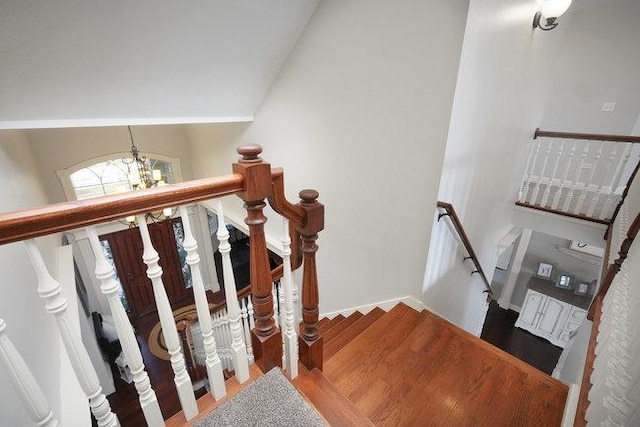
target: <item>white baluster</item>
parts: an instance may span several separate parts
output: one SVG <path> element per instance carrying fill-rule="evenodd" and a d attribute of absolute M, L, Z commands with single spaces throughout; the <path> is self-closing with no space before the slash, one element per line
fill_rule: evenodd
<path fill-rule="evenodd" d="M 559 145 L 558 150 L 553 168 L 551 174 L 549 178 L 549 184 L 545 189 L 542 200 L 539 206 L 546 207 L 547 204 L 552 186 L 556 177 L 557 172 L 561 157 L 563 153 L 564 147 L 564 140 L 562 140 Z"/>
<path fill-rule="evenodd" d="M 283 367 L 291 379 L 295 378 L 298 374 L 298 339 L 294 322 L 295 320 L 294 312 L 295 310 L 293 298 L 293 281 L 290 260 L 291 251 L 290 247 L 291 241 L 289 235 L 289 227 L 288 220 L 283 217 L 283 232 L 281 240 L 283 248 L 282 252 L 283 268 L 283 276 L 281 282 L 281 293 L 284 294 L 284 304 L 280 307 L 284 314 L 283 327 L 283 343 L 284 347 L 283 356 Z"/>
<path fill-rule="evenodd" d="M 200 268 L 200 257 L 197 250 L 198 246 L 192 232 L 190 221 L 186 206 L 180 206 L 179 208 L 184 230 L 184 236 L 183 247 L 187 252 L 186 261 L 190 268 L 193 284 L 193 289 L 198 317 L 200 327 L 206 354 L 206 359 L 205 363 L 206 367 L 212 394 L 217 401 L 226 395 L 225 383 L 220 358 L 216 349 L 216 342 L 213 336 L 211 318 L 205 289 Z"/>
<path fill-rule="evenodd" d="M 613 213 L 611 210 L 613 202 L 613 197 L 619 186 L 622 175 L 630 158 L 633 145 L 632 143 L 626 143 L 622 154 L 620 158 L 616 169 L 612 177 L 606 201 L 600 215 L 600 219 L 610 218 Z"/>
<path fill-rule="evenodd" d="M 537 201 L 541 185 L 544 178 L 544 174 L 546 170 L 552 148 L 552 140 L 549 140 L 546 151 L 544 160 L 542 165 L 533 194 L 530 201 L 531 204 L 535 205 Z"/>
<path fill-rule="evenodd" d="M 572 162 L 576 151 L 577 141 L 574 141 L 573 145 L 569 153 L 569 158 L 566 163 L 565 168 L 562 179 L 561 179 L 559 187 L 557 190 L 551 205 L 551 209 L 557 209 L 563 190 L 565 187 Z"/>
<path fill-rule="evenodd" d="M 572 185 L 566 198 L 562 210 L 565 212 L 569 212 L 569 208 L 573 199 L 581 173 L 588 155 L 589 149 L 589 145 L 588 141 L 585 145 L 580 157 L 580 161 L 577 165 Z"/>
<path fill-rule="evenodd" d="M 275 324 L 279 329 L 280 327 L 280 303 L 277 290 L 277 287 L 276 283 L 273 283 L 272 288 L 272 300 L 274 304 L 274 316 L 273 316 Z"/>
<path fill-rule="evenodd" d="M 187 421 L 195 417 L 199 413 L 191 381 L 187 371 L 174 318 L 168 297 L 162 279 L 162 269 L 159 264 L 159 256 L 152 243 L 144 215 L 137 215 L 137 220 L 143 243 L 143 260 L 147 267 L 147 276 L 152 282 L 154 296 L 164 338 L 174 374 L 174 380 L 183 412 Z"/>
<path fill-rule="evenodd" d="M 248 316 L 248 311 L 246 301 L 248 299 L 251 297 L 247 297 L 246 299 L 242 299 L 241 309 L 241 313 L 243 322 L 244 336 L 248 361 L 249 365 L 250 364 L 254 363 L 254 358 L 252 350 L 251 335 L 251 331 L 250 322 Z"/>
<path fill-rule="evenodd" d="M 4 367 L 12 384 L 14 390 L 27 412 L 30 419 L 39 426 L 50 427 L 54 427 L 59 425 L 58 421 L 54 418 L 53 413 L 45 396 L 30 370 L 23 359 L 6 334 L 6 324 L 4 320 L 0 318 L 0 362 Z"/>
<path fill-rule="evenodd" d="M 525 170 L 525 174 L 519 195 L 519 201 L 523 203 L 530 203 L 528 199 L 528 195 L 531 187 L 532 180 L 532 176 L 535 169 L 541 146 L 541 140 L 539 139 L 533 146 Z M 528 170 L 529 163 L 531 163 L 531 168 L 532 169 Z"/>
<path fill-rule="evenodd" d="M 277 289 L 278 301 L 279 324 L 281 328 L 285 323 L 285 300 L 284 289 L 280 280 L 276 282 L 275 281 L 274 286 Z"/>
<path fill-rule="evenodd" d="M 617 151 L 618 145 L 615 143 L 613 143 L 605 170 L 600 178 L 600 184 L 598 185 L 593 197 L 592 198 L 586 213 L 587 216 L 593 218 L 595 210 L 600 198 L 604 191 L 605 184 L 608 178 L 614 174 L 613 167 L 613 162 L 617 155 Z M 610 188 L 609 191 L 610 194 Z"/>
<path fill-rule="evenodd" d="M 588 179 L 584 182 L 584 189 L 581 194 L 579 198 L 575 208 L 574 213 L 578 214 L 582 212 L 582 210 L 586 197 L 587 192 L 591 191 L 591 187 L 595 171 L 597 169 L 600 159 L 602 155 L 604 142 L 601 142 L 599 147 L 596 153 L 594 161 L 591 166 Z"/>
<path fill-rule="evenodd" d="M 249 372 L 247 355 L 247 351 L 244 343 L 240 307 L 238 303 L 235 279 L 230 255 L 231 247 L 229 243 L 229 234 L 225 225 L 223 209 L 220 201 L 217 205 L 218 224 L 217 237 L 220 243 L 219 248 L 222 258 L 224 282 L 225 294 L 228 315 L 230 323 L 231 345 L 232 356 L 236 378 L 241 383 L 245 382 L 249 377 Z"/>
<path fill-rule="evenodd" d="M 68 313 L 68 301 L 63 297 L 61 285 L 50 275 L 34 240 L 28 240 L 24 242 L 38 278 L 38 286 L 37 291 L 39 295 L 45 302 L 45 310 L 54 316 L 61 337 L 75 374 L 82 389 L 89 400 L 89 406 L 99 425 L 113 427 L 120 425 L 117 417 L 111 410 L 109 403 L 101 388 L 97 374 L 89 356 L 82 342 L 79 332 L 71 324 Z"/>
<path fill-rule="evenodd" d="M 255 326 L 254 309 L 253 310 L 252 298 L 250 295 L 247 299 L 248 318 L 249 318 L 250 329 L 252 330 Z"/>
<path fill-rule="evenodd" d="M 115 271 L 105 257 L 95 227 L 91 226 L 86 228 L 89 239 L 96 261 L 95 275 L 101 281 L 101 292 L 107 299 L 124 355 L 128 366 L 132 374 L 142 410 L 147 424 L 152 427 L 165 425 L 155 392 L 152 388 L 133 329 L 118 294 L 119 286 L 115 279 Z"/>

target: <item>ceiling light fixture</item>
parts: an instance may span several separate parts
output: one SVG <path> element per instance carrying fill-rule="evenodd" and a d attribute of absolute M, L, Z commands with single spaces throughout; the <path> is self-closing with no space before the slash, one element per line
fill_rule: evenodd
<path fill-rule="evenodd" d="M 544 0 L 539 11 L 535 14 L 533 22 L 533 29 L 538 28 L 545 31 L 552 30 L 558 26 L 557 20 L 561 15 L 565 13 L 571 4 L 571 0 Z"/>
<path fill-rule="evenodd" d="M 130 152 L 132 157 L 126 157 L 122 159 L 123 163 L 127 165 L 129 169 L 128 179 L 132 189 L 135 190 L 150 188 L 156 186 L 160 186 L 166 183 L 162 179 L 161 170 L 157 169 L 151 170 L 149 159 L 145 156 L 141 156 L 137 147 L 134 142 L 131 127 L 127 126 L 130 137 L 131 145 Z M 130 165 L 135 165 L 135 170 L 131 171 L 132 167 Z"/>

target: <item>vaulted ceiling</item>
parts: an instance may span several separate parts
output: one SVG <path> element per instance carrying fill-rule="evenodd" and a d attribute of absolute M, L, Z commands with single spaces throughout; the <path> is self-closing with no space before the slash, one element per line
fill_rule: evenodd
<path fill-rule="evenodd" d="M 319 0 L 193 0 L 182 2 L 171 0 L 102 1 L 98 0 L 4 0 L 0 5 L 0 127 L 29 127 L 30 122 L 75 120 L 99 123 L 103 120 L 140 122 L 165 121 L 200 118 L 204 121 L 246 119 L 252 116 L 316 7 Z"/>

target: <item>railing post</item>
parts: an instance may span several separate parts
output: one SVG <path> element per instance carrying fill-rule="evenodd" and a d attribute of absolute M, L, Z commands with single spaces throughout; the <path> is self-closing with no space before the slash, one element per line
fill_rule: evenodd
<path fill-rule="evenodd" d="M 297 204 L 307 212 L 307 220 L 304 226 L 298 228 L 302 243 L 301 248 L 303 255 L 302 312 L 303 332 L 299 338 L 300 360 L 309 370 L 316 368 L 322 370 L 323 364 L 323 340 L 318 329 L 319 305 L 319 296 L 315 254 L 318 248 L 316 242 L 319 232 L 324 229 L 324 206 L 317 201 L 319 194 L 316 190 L 302 190 L 299 194 L 301 202 Z"/>
<path fill-rule="evenodd" d="M 136 215 L 143 246 L 142 260 L 147 266 L 147 276 L 151 281 L 158 314 L 162 329 L 162 333 L 166 344 L 174 374 L 174 382 L 184 417 L 188 421 L 194 418 L 199 412 L 191 380 L 186 369 L 185 361 L 182 351 L 178 334 L 169 299 L 162 279 L 163 271 L 159 263 L 159 256 L 153 245 L 144 214 Z"/>
<path fill-rule="evenodd" d="M 41 299 L 45 300 L 45 310 L 55 318 L 61 338 L 79 384 L 89 401 L 89 405 L 92 413 L 95 417 L 99 426 L 116 427 L 120 425 L 118 418 L 112 411 L 109 403 L 104 394 L 94 367 L 79 334 L 71 324 L 71 320 L 68 311 L 68 303 L 62 292 L 61 284 L 51 276 L 37 247 L 35 240 L 31 239 L 24 242 L 38 278 L 38 286 L 37 291 Z"/>
<path fill-rule="evenodd" d="M 147 425 L 151 427 L 164 426 L 164 421 L 155 392 L 152 388 L 149 377 L 146 371 L 141 352 L 128 316 L 118 295 L 118 284 L 115 279 L 116 273 L 105 257 L 95 227 L 90 225 L 86 230 L 96 260 L 95 275 L 101 284 L 100 288 L 103 295 L 107 298 L 110 309 L 126 361 L 133 375 L 136 390 L 139 396 L 139 402 Z"/>
<path fill-rule="evenodd" d="M 217 212 L 218 224 L 217 237 L 219 241 L 219 249 L 222 259 L 225 296 L 227 306 L 227 310 L 231 339 L 231 351 L 232 355 L 234 372 L 239 383 L 243 383 L 249 379 L 249 370 L 245 344 L 244 341 L 240 308 L 237 297 L 236 285 L 230 253 L 232 248 L 229 242 L 229 233 L 226 227 L 223 210 L 221 202 L 217 202 Z"/>
<path fill-rule="evenodd" d="M 247 215 L 245 222 L 249 226 L 250 264 L 250 277 L 255 313 L 255 327 L 252 331 L 252 343 L 256 362 L 263 372 L 267 371 L 276 366 L 280 366 L 282 362 L 282 349 L 281 334 L 274 321 L 273 299 L 272 294 L 272 283 L 264 230 L 264 224 L 267 219 L 262 212 L 266 205 L 265 199 L 272 194 L 271 173 L 271 167 L 259 157 L 263 148 L 255 144 L 238 148 L 238 152 L 242 157 L 238 162 L 233 164 L 233 172 L 242 175 L 244 179 L 244 191 L 237 194 L 244 202 Z"/>
<path fill-rule="evenodd" d="M 0 364 L 4 366 L 13 386 L 15 392 L 18 396 L 28 414 L 29 417 L 36 425 L 46 427 L 55 427 L 59 425 L 42 390 L 24 360 L 6 334 L 6 324 L 4 320 L 0 318 Z"/>
<path fill-rule="evenodd" d="M 182 219 L 184 234 L 183 246 L 187 252 L 186 261 L 192 273 L 194 298 L 206 356 L 206 369 L 212 395 L 218 400 L 225 396 L 226 392 L 223 373 L 220 359 L 216 347 L 216 342 L 213 336 L 211 316 L 205 290 L 200 267 L 200 257 L 197 250 L 198 246 L 192 232 L 187 207 L 183 205 L 178 208 Z"/>

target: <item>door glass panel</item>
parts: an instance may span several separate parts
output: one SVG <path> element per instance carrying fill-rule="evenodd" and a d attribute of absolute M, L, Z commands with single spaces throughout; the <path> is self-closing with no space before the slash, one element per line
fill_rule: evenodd
<path fill-rule="evenodd" d="M 174 221 L 173 224 L 173 231 L 176 243 L 178 255 L 179 255 L 180 263 L 185 286 L 186 289 L 190 289 L 192 286 L 192 277 L 190 268 L 186 261 L 187 253 L 184 247 L 184 232 L 182 224 L 180 221 Z"/>
<path fill-rule="evenodd" d="M 120 281 L 115 264 L 112 251 L 108 241 L 106 240 L 101 240 L 102 251 L 105 257 L 110 264 L 112 268 L 115 273 L 114 278 L 118 286 L 118 295 L 126 311 L 129 311 L 129 304 L 127 300 L 126 295 Z"/>

